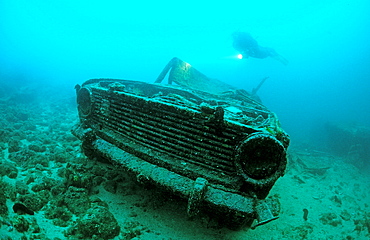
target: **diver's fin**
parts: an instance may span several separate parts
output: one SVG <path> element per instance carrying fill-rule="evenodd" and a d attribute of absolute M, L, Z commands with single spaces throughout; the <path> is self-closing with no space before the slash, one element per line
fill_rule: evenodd
<path fill-rule="evenodd" d="M 275 55 L 271 56 L 273 58 L 277 60 L 286 66 L 288 65 L 289 61 L 285 58 L 279 54 L 276 53 Z"/>

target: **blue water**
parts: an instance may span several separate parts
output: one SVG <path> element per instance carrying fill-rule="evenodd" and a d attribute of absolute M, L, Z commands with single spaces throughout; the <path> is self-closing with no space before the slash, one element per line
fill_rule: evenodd
<path fill-rule="evenodd" d="M 247 90 L 252 90 L 263 77 L 270 77 L 258 93 L 265 105 L 277 114 L 285 130 L 291 135 L 293 142 L 308 141 L 313 143 L 320 140 L 324 124 L 328 121 L 346 121 L 368 126 L 370 122 L 370 14 L 370 2 L 366 0 L 296 1 L 177 1 L 98 1 L 41 1 L 43 0 L 0 1 L 0 77 L 15 81 L 34 81 L 65 86 L 73 92 L 73 86 L 90 78 L 106 77 L 139 80 L 153 82 L 169 59 L 175 56 L 191 64 L 209 77 L 216 78 Z M 289 61 L 287 67 L 273 59 L 237 59 L 238 52 L 232 47 L 232 36 L 233 31 L 248 31 L 261 46 L 272 47 Z"/>

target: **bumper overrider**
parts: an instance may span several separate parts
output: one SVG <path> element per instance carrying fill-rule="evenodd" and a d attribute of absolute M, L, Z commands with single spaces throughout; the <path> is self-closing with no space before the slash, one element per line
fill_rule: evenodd
<path fill-rule="evenodd" d="M 76 88 L 80 122 L 73 127 L 72 133 L 81 140 L 84 152 L 88 157 L 108 160 L 116 166 L 134 174 L 140 182 L 153 184 L 188 201 L 187 211 L 189 216 L 205 213 L 220 219 L 230 228 L 239 228 L 246 225 L 251 226 L 254 220 L 257 220 L 252 227 L 264 224 L 278 218 L 278 198 L 266 198 L 270 190 L 278 178 L 283 175 L 286 167 L 286 152 L 289 142 L 289 137 L 279 126 L 276 116 L 260 103 L 239 92 L 234 92 L 218 95 L 173 85 L 153 84 L 135 81 L 106 79 L 92 79 Z"/>

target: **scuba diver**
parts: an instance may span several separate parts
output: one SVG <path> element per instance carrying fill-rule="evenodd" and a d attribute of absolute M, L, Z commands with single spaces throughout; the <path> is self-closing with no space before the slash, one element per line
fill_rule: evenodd
<path fill-rule="evenodd" d="M 279 61 L 285 65 L 289 64 L 288 63 L 288 60 L 283 57 L 274 50 L 275 49 L 260 46 L 257 42 L 249 33 L 245 32 L 234 32 L 232 36 L 233 36 L 233 46 L 236 50 L 240 52 L 240 58 L 246 58 L 250 57 L 262 59 L 269 57 L 271 57 Z"/>

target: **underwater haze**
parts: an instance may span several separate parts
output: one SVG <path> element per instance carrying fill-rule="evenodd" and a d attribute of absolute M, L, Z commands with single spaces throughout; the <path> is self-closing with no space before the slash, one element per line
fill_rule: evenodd
<path fill-rule="evenodd" d="M 73 239 L 192 240 L 329 239 L 370 240 L 370 0 L 325 0 L 283 1 L 263 0 L 212 1 L 206 0 L 162 1 L 0 0 L 0 239 Z M 194 96 L 160 86 L 147 93 L 151 104 L 141 105 L 146 84 L 139 90 L 123 81 L 89 82 L 89 88 L 77 87 L 89 79 L 106 78 L 141 81 L 153 83 L 166 65 L 174 57 L 181 59 L 211 79 L 217 79 L 235 87 L 248 91 L 279 118 L 263 113 L 264 107 L 248 98 L 252 104 L 239 101 L 247 98 L 243 91 L 235 91 L 235 98 L 229 91 L 206 100 L 200 104 Z M 252 92 L 264 81 L 256 96 Z M 221 89 L 226 85 L 210 80 Z M 200 81 L 199 89 L 205 89 L 205 82 Z M 79 96 L 78 108 L 76 101 L 76 88 Z M 111 90 L 117 90 L 118 95 L 111 95 Z"/>
<path fill-rule="evenodd" d="M 18 75 L 36 81 L 73 86 L 90 78 L 118 78 L 153 82 L 167 62 L 175 56 L 191 64 L 209 77 L 215 78 L 250 91 L 265 77 L 269 77 L 258 93 L 265 105 L 278 114 L 283 126 L 293 139 L 300 139 L 321 133 L 320 125 L 326 121 L 341 120 L 369 125 L 370 119 L 369 103 L 370 99 L 370 33 L 369 0 L 343 1 L 228 1 L 224 2 L 204 1 L 70 1 L 17 0 L 0 2 L 0 70 L 2 75 Z M 287 67 L 272 59 L 237 59 L 238 52 L 232 48 L 232 34 L 236 31 L 247 31 L 263 46 L 272 47 L 289 61 Z"/>

